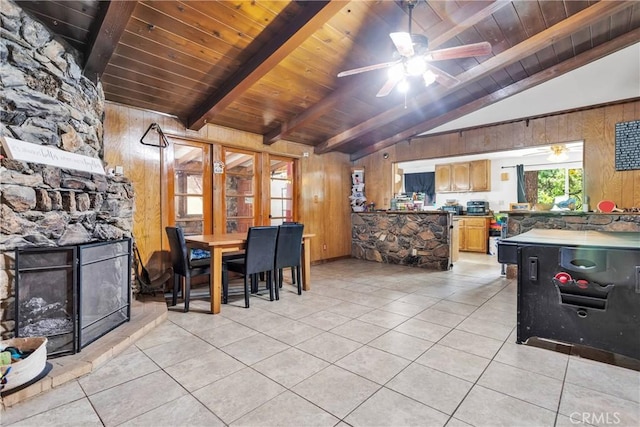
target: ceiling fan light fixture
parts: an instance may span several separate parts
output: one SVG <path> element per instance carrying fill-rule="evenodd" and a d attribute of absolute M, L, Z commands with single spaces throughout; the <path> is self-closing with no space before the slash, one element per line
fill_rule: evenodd
<path fill-rule="evenodd" d="M 569 151 L 567 147 L 563 145 L 554 145 L 550 147 L 552 152 L 547 158 L 548 161 L 556 163 L 566 161 L 568 158 L 567 152 Z"/>
<path fill-rule="evenodd" d="M 398 84 L 397 86 L 398 90 L 402 93 L 407 93 L 409 89 L 409 83 L 407 79 L 402 79 Z"/>
<path fill-rule="evenodd" d="M 423 73 L 423 77 L 425 85 L 426 86 L 428 86 L 432 84 L 436 81 L 436 76 L 431 70 L 427 70 Z"/>
<path fill-rule="evenodd" d="M 425 60 L 423 56 L 413 56 L 406 61 L 406 70 L 408 75 L 413 76 L 420 76 L 427 71 L 427 65 Z"/>
<path fill-rule="evenodd" d="M 402 80 L 404 76 L 404 72 L 403 65 L 399 63 L 395 65 L 388 69 L 388 75 L 389 79 L 396 81 Z"/>

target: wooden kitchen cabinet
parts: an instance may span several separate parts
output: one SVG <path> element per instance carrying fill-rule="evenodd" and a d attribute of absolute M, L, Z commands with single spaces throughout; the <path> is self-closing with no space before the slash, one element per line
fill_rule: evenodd
<path fill-rule="evenodd" d="M 490 191 L 490 160 L 479 160 L 477 161 L 435 165 L 435 183 L 436 193 L 457 192 L 482 191 Z"/>
<path fill-rule="evenodd" d="M 488 234 L 490 217 L 467 217 L 459 219 L 459 250 L 462 251 L 487 253 L 488 247 Z"/>

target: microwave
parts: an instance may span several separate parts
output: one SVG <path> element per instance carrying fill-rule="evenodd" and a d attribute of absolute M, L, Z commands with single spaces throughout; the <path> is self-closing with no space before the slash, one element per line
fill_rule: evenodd
<path fill-rule="evenodd" d="M 477 216 L 485 215 L 489 215 L 489 202 L 482 200 L 472 200 L 467 202 L 467 209 L 466 211 L 467 215 L 479 215 Z"/>

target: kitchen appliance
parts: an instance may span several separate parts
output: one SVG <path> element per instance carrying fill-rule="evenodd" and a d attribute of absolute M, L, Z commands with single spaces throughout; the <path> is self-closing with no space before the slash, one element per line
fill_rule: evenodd
<path fill-rule="evenodd" d="M 471 200 L 467 202 L 467 212 L 466 210 L 467 215 L 477 215 L 475 216 L 489 215 L 489 203 L 484 200 Z"/>
<path fill-rule="evenodd" d="M 450 205 L 448 204 L 441 207 L 441 210 L 454 213 L 454 215 L 462 215 L 463 213 L 463 208 L 462 206 L 458 204 L 454 205 Z"/>

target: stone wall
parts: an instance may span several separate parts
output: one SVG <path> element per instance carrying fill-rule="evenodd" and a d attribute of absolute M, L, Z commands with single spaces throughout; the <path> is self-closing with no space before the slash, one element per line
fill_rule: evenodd
<path fill-rule="evenodd" d="M 584 213 L 579 212 L 571 213 L 535 212 L 526 213 L 509 213 L 507 223 L 507 238 L 535 229 L 591 230 L 604 231 L 621 231 L 640 232 L 640 214 L 618 214 Z"/>
<path fill-rule="evenodd" d="M 28 16 L 10 0 L 0 0 L 0 114 L 0 136 L 7 136 L 35 144 L 52 146 L 66 151 L 101 159 L 103 154 L 104 95 L 100 84 L 96 85 L 82 75 L 77 52 L 62 41 L 54 39 L 44 26 Z M 14 328 L 12 319 L 15 291 L 13 287 L 14 248 L 75 245 L 88 242 L 113 240 L 131 236 L 134 205 L 133 187 L 127 177 L 97 175 L 38 164 L 24 163 L 8 159 L 5 152 L 0 151 L 0 333 L 4 339 L 11 336 Z"/>
<path fill-rule="evenodd" d="M 450 230 L 448 226 L 448 215 L 436 213 L 352 213 L 352 257 L 372 261 L 414 266 L 428 269 L 443 270 L 449 270 L 450 240 Z"/>

